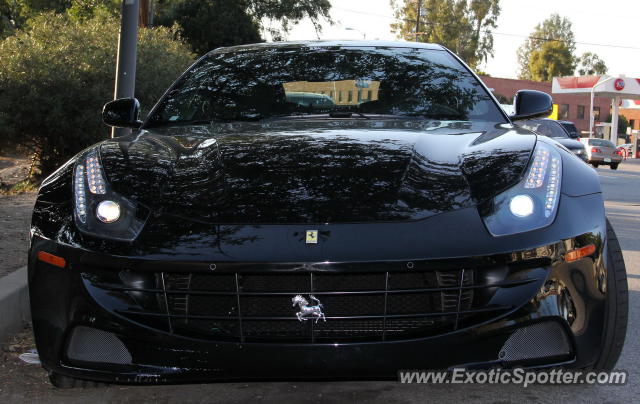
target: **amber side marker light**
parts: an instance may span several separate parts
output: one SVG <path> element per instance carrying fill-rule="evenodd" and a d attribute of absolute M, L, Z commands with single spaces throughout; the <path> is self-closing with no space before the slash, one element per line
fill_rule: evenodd
<path fill-rule="evenodd" d="M 43 251 L 39 251 L 38 254 L 38 260 L 58 267 L 63 268 L 66 266 L 66 261 L 65 259 Z"/>
<path fill-rule="evenodd" d="M 589 245 L 567 252 L 565 256 L 565 262 L 571 262 L 593 254 L 596 250 L 595 244 L 589 244 Z"/>

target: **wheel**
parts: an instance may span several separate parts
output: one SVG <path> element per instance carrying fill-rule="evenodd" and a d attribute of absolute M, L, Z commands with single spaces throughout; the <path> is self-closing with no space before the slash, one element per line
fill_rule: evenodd
<path fill-rule="evenodd" d="M 616 235 L 608 219 L 606 220 L 607 234 L 607 262 L 608 260 L 606 291 L 605 320 L 603 331 L 602 351 L 594 366 L 595 370 L 609 370 L 613 369 L 621 353 L 624 344 L 627 326 L 628 316 L 628 289 L 625 265 L 621 249 Z"/>
<path fill-rule="evenodd" d="M 56 387 L 61 389 L 82 388 L 102 388 L 107 387 L 110 385 L 107 383 L 77 379 L 53 372 L 49 374 L 49 379 L 52 385 Z"/>
<path fill-rule="evenodd" d="M 594 168 L 598 168 L 599 164 L 597 163 L 592 163 L 592 164 Z"/>
<path fill-rule="evenodd" d="M 619 163 L 615 163 L 617 164 L 611 164 L 610 167 L 612 170 L 617 170 L 618 168 Z"/>

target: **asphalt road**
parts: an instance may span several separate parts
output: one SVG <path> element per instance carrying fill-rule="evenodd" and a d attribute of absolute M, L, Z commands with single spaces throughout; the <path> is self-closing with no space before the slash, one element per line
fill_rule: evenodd
<path fill-rule="evenodd" d="M 607 213 L 617 232 L 623 249 L 629 278 L 630 302 L 630 317 L 626 343 L 617 368 L 629 371 L 629 382 L 624 386 L 550 385 L 536 385 L 525 388 L 513 385 L 410 385 L 393 382 L 287 382 L 219 383 L 192 385 L 139 387 L 114 386 L 106 389 L 56 390 L 49 385 L 36 383 L 26 385 L 23 392 L 12 391 L 8 396 L 0 393 L 0 402 L 32 401 L 45 402 L 147 402 L 161 403 L 170 402 L 219 402 L 238 403 L 253 402 L 304 403 L 323 402 L 337 403 L 352 402 L 375 402 L 394 403 L 417 402 L 447 402 L 486 403 L 529 402 L 542 403 L 585 402 L 637 402 L 640 395 L 640 344 L 637 337 L 640 333 L 640 222 L 640 161 L 631 161 L 623 163 L 616 172 L 607 168 L 598 168 L 605 196 Z M 44 377 L 43 371 L 31 377 Z"/>

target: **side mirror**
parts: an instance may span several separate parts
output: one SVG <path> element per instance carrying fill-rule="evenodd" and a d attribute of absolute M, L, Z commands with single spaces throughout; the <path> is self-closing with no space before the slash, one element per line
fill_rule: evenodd
<path fill-rule="evenodd" d="M 551 96 L 543 92 L 532 90 L 521 90 L 516 93 L 514 100 L 514 107 L 515 113 L 509 117 L 513 121 L 550 115 L 553 108 L 553 102 Z"/>
<path fill-rule="evenodd" d="M 140 104 L 138 100 L 134 98 L 123 98 L 114 100 L 105 104 L 103 108 L 102 115 L 103 122 L 108 126 L 124 128 L 133 128 L 137 129 L 141 126 L 142 122 L 138 119 Z"/>

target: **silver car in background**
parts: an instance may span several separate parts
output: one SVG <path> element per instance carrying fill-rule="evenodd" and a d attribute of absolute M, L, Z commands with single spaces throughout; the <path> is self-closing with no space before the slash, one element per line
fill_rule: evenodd
<path fill-rule="evenodd" d="M 580 138 L 580 142 L 584 144 L 587 154 L 587 161 L 596 168 L 600 165 L 609 165 L 612 170 L 616 170 L 623 159 L 621 152 L 619 152 L 612 142 L 608 140 L 596 138 Z"/>

